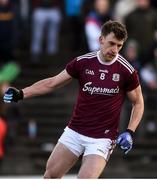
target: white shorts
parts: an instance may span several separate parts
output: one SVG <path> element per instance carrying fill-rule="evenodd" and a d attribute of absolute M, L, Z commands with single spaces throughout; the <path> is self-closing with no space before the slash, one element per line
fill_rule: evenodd
<path fill-rule="evenodd" d="M 67 127 L 64 129 L 64 133 L 61 136 L 58 141 L 63 144 L 78 157 L 83 154 L 83 156 L 91 155 L 92 154 L 99 155 L 105 158 L 105 159 L 107 162 L 115 146 L 115 142 L 110 139 L 106 138 L 93 138 L 86 136 L 82 135 L 71 129 Z"/>

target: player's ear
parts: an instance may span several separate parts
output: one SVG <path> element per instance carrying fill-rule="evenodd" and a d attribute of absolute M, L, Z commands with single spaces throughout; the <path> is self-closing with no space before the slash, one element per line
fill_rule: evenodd
<path fill-rule="evenodd" d="M 104 36 L 101 35 L 99 38 L 99 43 L 102 45 L 104 41 Z"/>

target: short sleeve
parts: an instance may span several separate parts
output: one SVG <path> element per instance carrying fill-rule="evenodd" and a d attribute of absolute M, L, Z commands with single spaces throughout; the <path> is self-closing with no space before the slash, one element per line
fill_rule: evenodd
<path fill-rule="evenodd" d="M 79 76 L 79 70 L 77 58 L 74 59 L 67 64 L 66 66 L 66 70 L 70 76 L 72 76 L 74 78 L 78 78 Z"/>
<path fill-rule="evenodd" d="M 126 85 L 125 87 L 126 91 L 131 91 L 137 88 L 139 85 L 140 84 L 139 79 L 138 73 L 135 69 L 134 71 L 127 80 Z"/>

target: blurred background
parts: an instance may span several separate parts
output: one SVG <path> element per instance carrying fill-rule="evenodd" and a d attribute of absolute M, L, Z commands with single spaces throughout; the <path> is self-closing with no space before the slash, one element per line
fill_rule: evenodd
<path fill-rule="evenodd" d="M 77 92 L 78 87 L 75 81 L 68 85 L 56 91 L 44 96 L 29 99 L 16 104 L 4 104 L 2 99 L 4 91 L 10 86 L 15 86 L 18 88 L 23 88 L 39 80 L 56 74 L 65 68 L 66 64 L 75 57 L 91 51 L 95 51 L 99 49 L 98 39 L 101 25 L 109 19 L 122 21 L 126 26 L 129 34 L 129 37 L 121 53 L 139 72 L 142 85 L 145 103 L 145 112 L 142 121 L 135 134 L 135 138 L 133 150 L 126 156 L 123 152 L 116 148 L 109 161 L 106 168 L 102 174 L 101 178 L 157 178 L 157 117 L 157 0 L 0 0 L 0 99 L 0 178 L 32 176 L 41 177 L 45 170 L 46 162 L 59 137 L 62 133 L 71 115 Z M 122 113 L 120 128 L 121 131 L 125 130 L 129 119 L 131 104 L 126 100 Z M 76 174 L 82 161 L 78 161 L 68 174 Z"/>

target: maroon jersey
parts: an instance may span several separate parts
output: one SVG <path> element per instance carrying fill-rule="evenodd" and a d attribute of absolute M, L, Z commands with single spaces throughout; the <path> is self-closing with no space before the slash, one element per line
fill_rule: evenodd
<path fill-rule="evenodd" d="M 95 138 L 106 138 L 115 139 L 117 135 L 120 117 L 121 108 L 126 96 L 126 92 L 135 89 L 139 84 L 139 79 L 136 71 L 122 56 L 118 54 L 111 62 L 103 62 L 100 58 L 100 51 L 94 52 L 83 55 L 76 58 L 67 64 L 66 69 L 68 73 L 73 77 L 78 79 L 79 85 L 79 92 L 76 104 L 74 108 L 72 117 L 68 124 L 69 128 L 70 128 L 83 135 Z"/>

